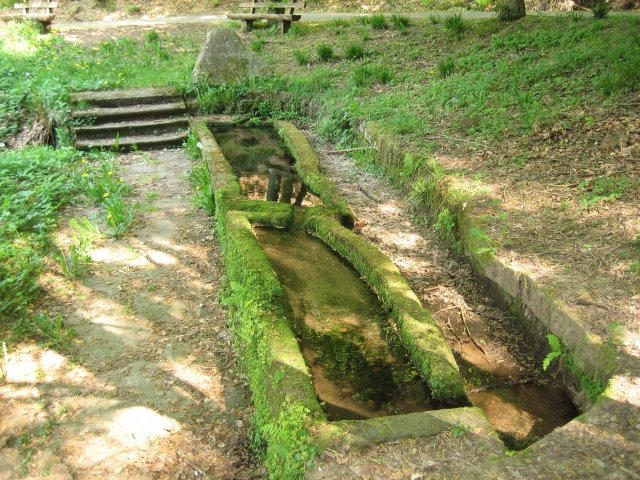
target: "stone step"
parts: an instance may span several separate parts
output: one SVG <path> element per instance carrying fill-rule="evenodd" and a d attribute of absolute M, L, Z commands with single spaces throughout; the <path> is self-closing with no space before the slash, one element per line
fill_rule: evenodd
<path fill-rule="evenodd" d="M 99 91 L 92 91 L 76 92 L 71 94 L 71 102 L 74 104 L 85 104 L 97 107 L 106 107 L 110 108 L 144 104 L 174 103 L 182 100 L 181 96 L 176 93 L 175 89 L 171 88 L 143 88 L 145 89 L 127 90 Z"/>
<path fill-rule="evenodd" d="M 117 122 L 105 123 L 101 125 L 81 126 L 75 128 L 75 133 L 77 141 L 100 139 L 113 139 L 118 133 L 120 137 L 131 136 L 147 136 L 174 133 L 179 130 L 187 130 L 190 121 L 185 117 L 172 118 L 155 120 L 138 120 L 127 122 Z"/>
<path fill-rule="evenodd" d="M 181 100 L 177 102 L 158 104 L 142 105 L 138 104 L 120 107 L 102 108 L 95 108 L 83 110 L 76 110 L 71 113 L 74 120 L 84 120 L 94 125 L 100 125 L 113 122 L 134 121 L 142 119 L 158 119 L 176 116 L 185 115 L 186 111 L 185 102 Z"/>
<path fill-rule="evenodd" d="M 116 143 L 116 138 L 104 139 L 93 139 L 77 141 L 75 145 L 77 150 L 86 150 L 93 148 L 108 150 L 112 149 L 115 150 L 117 145 L 119 151 L 142 150 L 153 150 L 181 146 L 187 137 L 187 132 L 183 131 L 176 133 L 161 135 L 124 136 L 119 138 Z"/>

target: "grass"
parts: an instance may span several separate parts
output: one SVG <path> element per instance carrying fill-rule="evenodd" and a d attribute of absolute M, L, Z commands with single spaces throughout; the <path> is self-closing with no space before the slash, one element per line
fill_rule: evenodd
<path fill-rule="evenodd" d="M 345 52 L 345 57 L 349 60 L 357 60 L 362 59 L 366 56 L 366 52 L 365 48 L 362 44 L 358 43 L 353 43 L 348 46 Z"/>
<path fill-rule="evenodd" d="M 198 46 L 190 43 L 176 47 L 174 38 L 154 31 L 147 33 L 145 38 L 137 40 L 122 37 L 116 40 L 104 41 L 92 47 L 85 47 L 64 41 L 59 35 L 39 35 L 33 25 L 25 23 L 0 27 L 0 90 L 7 93 L 0 96 L 0 138 L 7 138 L 17 133 L 21 125 L 38 113 L 42 116 L 46 109 L 59 125 L 68 121 L 70 91 L 148 86 L 185 85 L 189 83 Z"/>
<path fill-rule="evenodd" d="M 319 62 L 327 62 L 334 57 L 334 53 L 333 48 L 330 44 L 326 43 L 319 43 L 316 48 L 316 52 Z"/>
<path fill-rule="evenodd" d="M 7 323 L 17 320 L 28 314 L 28 308 L 40 289 L 36 279 L 42 270 L 43 260 L 49 248 L 49 233 L 57 226 L 57 213 L 60 207 L 73 201 L 75 195 L 81 188 L 76 174 L 80 156 L 72 149 L 53 150 L 46 147 L 33 147 L 15 151 L 0 152 L 0 203 L 3 207 L 0 211 L 0 314 Z"/>

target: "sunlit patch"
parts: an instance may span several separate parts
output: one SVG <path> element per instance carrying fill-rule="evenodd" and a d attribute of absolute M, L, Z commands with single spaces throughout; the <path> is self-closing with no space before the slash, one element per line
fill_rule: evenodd
<path fill-rule="evenodd" d="M 163 416 L 148 408 L 139 406 L 132 407 L 116 411 L 111 420 L 106 426 L 108 436 L 119 441 L 123 445 L 134 447 L 135 446 L 143 446 L 149 442 L 156 439 L 166 437 L 172 433 L 180 430 L 180 426 L 178 422 L 170 418 Z"/>
<path fill-rule="evenodd" d="M 524 259 L 513 259 L 506 263 L 508 267 L 517 272 L 521 272 L 526 274 L 535 280 L 555 276 L 555 271 L 558 267 L 557 265 L 553 265 L 541 259 L 535 259 L 535 261 L 528 261 Z"/>
<path fill-rule="evenodd" d="M 177 263 L 177 259 L 173 256 L 158 250 L 149 249 L 144 252 L 148 259 L 152 262 L 156 264 L 165 265 L 173 265 Z"/>
<path fill-rule="evenodd" d="M 413 249 L 419 247 L 423 242 L 422 237 L 419 235 L 411 233 L 396 233 L 390 237 L 390 241 L 394 244 L 401 249 Z"/>
<path fill-rule="evenodd" d="M 37 383 L 45 380 L 45 377 L 53 378 L 59 371 L 65 367 L 65 358 L 56 352 L 49 350 L 35 350 L 28 349 L 20 351 L 12 352 L 7 360 L 7 376 L 6 381 L 10 383 Z"/>
<path fill-rule="evenodd" d="M 79 433 L 77 443 L 69 442 L 66 447 L 73 452 L 76 465 L 81 468 L 90 468 L 108 460 L 114 464 L 126 465 L 136 460 L 144 449 L 169 436 L 179 431 L 181 427 L 179 423 L 148 408 L 140 406 L 133 406 L 114 410 L 109 419 L 105 418 L 105 414 L 118 404 L 109 405 L 105 403 L 101 407 L 102 413 L 96 410 L 98 417 L 88 412 L 83 422 L 85 427 Z"/>
<path fill-rule="evenodd" d="M 378 205 L 378 210 L 384 213 L 391 214 L 395 214 L 399 213 L 399 210 L 397 206 L 391 203 L 382 203 Z"/>
<path fill-rule="evenodd" d="M 99 326 L 105 331 L 120 338 L 122 342 L 128 345 L 136 345 L 143 339 L 151 335 L 151 331 L 149 329 L 142 325 L 124 320 L 124 319 L 109 315 L 99 315 L 91 320 L 92 324 Z"/>
<path fill-rule="evenodd" d="M 217 371 L 212 371 L 204 372 L 200 371 L 197 365 L 187 365 L 177 362 L 168 362 L 162 366 L 167 371 L 171 372 L 175 377 L 198 391 L 204 395 L 210 400 L 222 411 L 224 412 L 225 406 L 221 399 L 224 398 L 220 375 Z"/>
<path fill-rule="evenodd" d="M 105 247 L 94 250 L 91 253 L 91 261 L 109 264 L 117 264 L 135 267 L 153 267 L 153 264 L 137 251 L 129 248 L 117 246 L 110 247 Z"/>

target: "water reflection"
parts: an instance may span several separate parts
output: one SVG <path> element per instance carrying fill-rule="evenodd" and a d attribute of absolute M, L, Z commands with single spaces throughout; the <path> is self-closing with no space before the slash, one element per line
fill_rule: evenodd
<path fill-rule="evenodd" d="M 214 131 L 216 139 L 239 181 L 243 195 L 250 199 L 271 201 L 285 203 L 292 203 L 297 206 L 308 206 L 317 205 L 322 202 L 309 191 L 297 174 L 294 165 L 294 160 L 282 146 L 276 133 L 272 128 L 222 127 L 214 127 Z"/>

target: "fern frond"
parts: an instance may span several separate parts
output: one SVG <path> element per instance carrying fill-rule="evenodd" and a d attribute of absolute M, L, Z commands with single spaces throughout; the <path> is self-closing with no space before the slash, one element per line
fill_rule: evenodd
<path fill-rule="evenodd" d="M 544 359 L 542 365 L 543 370 L 546 371 L 552 362 L 557 358 L 561 356 L 561 352 L 557 351 L 550 351 Z"/>
<path fill-rule="evenodd" d="M 562 352 L 562 345 L 559 339 L 556 335 L 553 334 L 549 334 L 546 336 L 550 347 L 552 352 L 558 352 L 558 354 Z"/>

